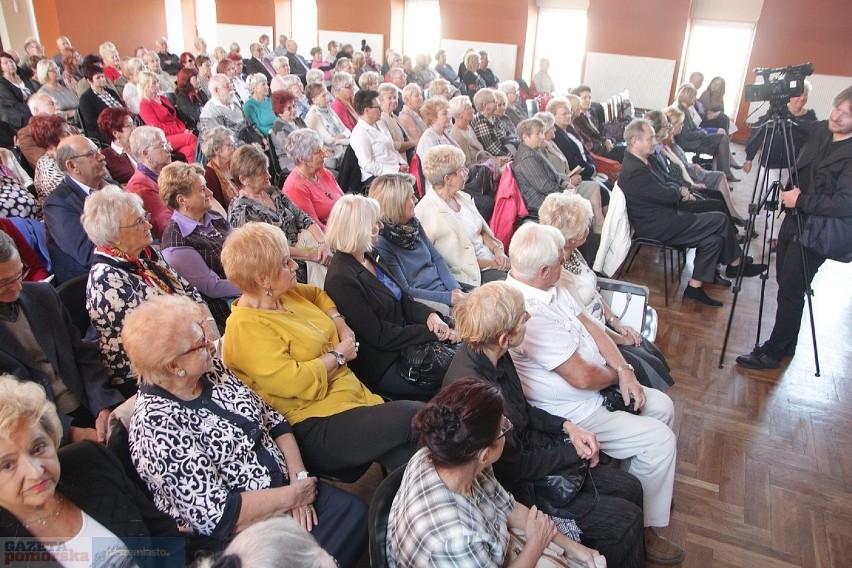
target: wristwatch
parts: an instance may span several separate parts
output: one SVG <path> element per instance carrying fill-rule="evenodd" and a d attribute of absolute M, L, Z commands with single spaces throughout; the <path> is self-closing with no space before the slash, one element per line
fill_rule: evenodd
<path fill-rule="evenodd" d="M 627 364 L 621 366 L 616 369 L 616 373 L 618 378 L 620 378 L 621 372 L 625 370 L 630 370 L 630 371 L 635 373 L 635 369 L 634 368 L 631 364 L 627 363 Z"/>
<path fill-rule="evenodd" d="M 329 352 L 335 357 L 338 367 L 339 368 L 346 364 L 346 360 L 344 356 L 340 353 L 336 351 L 333 350 Z"/>

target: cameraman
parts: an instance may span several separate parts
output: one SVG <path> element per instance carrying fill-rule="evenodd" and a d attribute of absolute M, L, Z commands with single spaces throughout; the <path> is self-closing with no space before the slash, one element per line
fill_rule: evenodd
<path fill-rule="evenodd" d="M 781 201 L 787 209 L 796 209 L 801 217 L 802 228 L 811 213 L 831 217 L 852 217 L 852 87 L 848 87 L 835 97 L 828 121 L 821 121 L 814 124 L 798 159 L 797 168 L 800 186 L 781 193 Z M 794 355 L 804 306 L 804 294 L 816 272 L 826 259 L 808 249 L 804 249 L 809 280 L 805 282 L 805 272 L 802 260 L 802 249 L 798 243 L 797 221 L 794 215 L 786 215 L 780 230 L 777 251 L 777 276 L 778 286 L 776 320 L 769 340 L 748 354 L 735 359 L 740 366 L 752 369 L 778 369 L 782 357 Z"/>

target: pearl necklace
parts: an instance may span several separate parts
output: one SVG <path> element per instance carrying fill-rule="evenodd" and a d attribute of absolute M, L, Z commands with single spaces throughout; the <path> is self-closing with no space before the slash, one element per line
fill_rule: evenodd
<path fill-rule="evenodd" d="M 28 530 L 33 526 L 45 526 L 48 522 L 54 518 L 58 517 L 61 511 L 64 501 L 64 497 L 60 496 L 57 500 L 56 508 L 52 512 L 45 516 L 23 524 L 24 528 Z"/>
<path fill-rule="evenodd" d="M 579 254 L 577 250 L 573 250 L 570 259 L 563 264 L 563 268 L 574 274 L 580 275 L 583 271 L 583 263 L 581 255 Z"/>

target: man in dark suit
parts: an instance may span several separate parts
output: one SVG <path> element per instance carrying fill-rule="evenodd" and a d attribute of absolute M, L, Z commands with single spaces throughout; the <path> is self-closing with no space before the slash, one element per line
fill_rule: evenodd
<path fill-rule="evenodd" d="M 626 196 L 628 217 L 636 236 L 660 241 L 668 245 L 696 247 L 693 275 L 683 294 L 684 299 L 693 300 L 712 307 L 721 307 L 723 303 L 707 295 L 703 288 L 704 283 L 716 283 L 724 285 L 727 281 L 716 274 L 716 264 L 728 264 L 727 275 L 732 277 L 737 275 L 742 253 L 737 244 L 729 238 L 728 218 L 722 212 L 691 213 L 678 208 L 682 196 L 676 184 L 666 185 L 651 171 L 648 158 L 654 150 L 656 142 L 655 134 L 650 122 L 644 119 L 636 119 L 629 124 L 625 131 L 627 150 L 618 183 Z M 766 270 L 766 264 L 747 264 L 742 269 L 745 277 L 755 276 Z"/>
<path fill-rule="evenodd" d="M 170 75 L 176 75 L 182 68 L 180 61 L 179 56 L 168 51 L 168 43 L 166 37 L 160 37 L 156 42 L 157 54 L 159 58 L 161 69 Z"/>
<path fill-rule="evenodd" d="M 271 66 L 263 57 L 263 46 L 259 43 L 252 43 L 250 46 L 250 50 L 252 57 L 244 61 L 244 66 L 247 76 L 253 74 L 262 73 L 266 78 L 268 83 L 271 81 L 273 74 Z"/>
<path fill-rule="evenodd" d="M 83 228 L 80 218 L 85 200 L 91 192 L 101 188 L 107 173 L 105 159 L 93 142 L 85 137 L 77 135 L 68 137 L 61 141 L 56 151 L 56 161 L 66 177 L 46 199 L 44 205 L 44 219 L 47 235 L 47 245 L 54 273 L 60 283 L 83 274 L 87 274 L 92 262 L 94 247 Z"/>
<path fill-rule="evenodd" d="M 110 385 L 96 346 L 82 341 L 78 330 L 53 287 L 47 283 L 22 282 L 26 270 L 12 239 L 4 233 L 0 233 L 0 372 L 12 374 L 19 379 L 37 382 L 44 387 L 48 397 L 57 406 L 63 426 L 64 438 L 69 441 L 88 439 L 105 442 L 110 409 L 124 401 L 124 397 Z"/>
<path fill-rule="evenodd" d="M 306 75 L 312 65 L 297 53 L 298 46 L 294 39 L 288 39 L 286 43 L 287 52 L 286 56 L 289 62 L 292 74 L 299 76 L 303 83 L 304 84 L 306 80 Z"/>

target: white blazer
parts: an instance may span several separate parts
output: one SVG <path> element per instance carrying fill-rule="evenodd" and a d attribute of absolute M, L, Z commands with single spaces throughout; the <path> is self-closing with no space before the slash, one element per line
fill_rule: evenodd
<path fill-rule="evenodd" d="M 610 201 L 605 219 L 601 231 L 599 248 L 594 263 L 594 270 L 612 276 L 625 259 L 631 247 L 632 229 L 629 223 L 626 206 L 626 198 L 617 183 L 611 193 Z"/>

